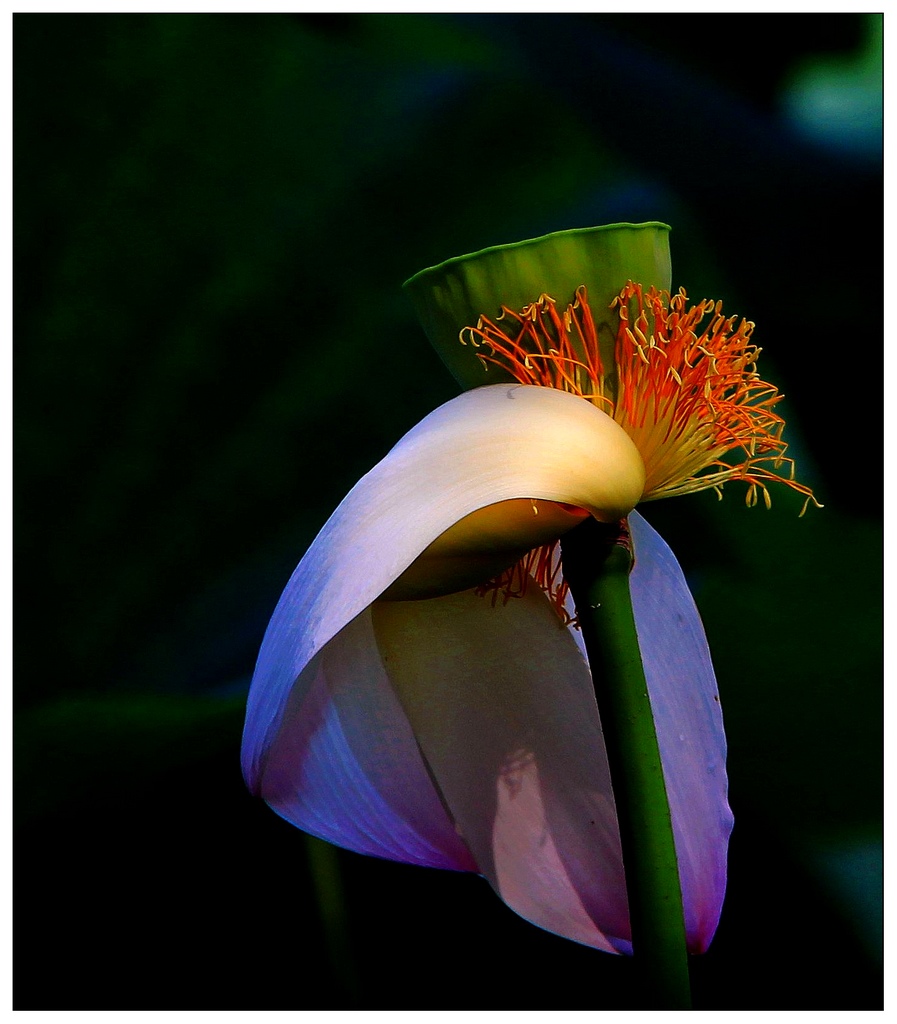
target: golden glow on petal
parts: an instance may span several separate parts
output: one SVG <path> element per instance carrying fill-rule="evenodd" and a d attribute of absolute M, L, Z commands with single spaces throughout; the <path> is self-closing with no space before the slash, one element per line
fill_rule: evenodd
<path fill-rule="evenodd" d="M 600 355 L 599 340 L 584 285 L 577 289 L 574 302 L 561 311 L 552 297 L 544 294 L 519 312 L 504 307 L 496 322 L 482 316 L 476 326 L 461 331 L 461 342 L 488 349 L 479 356 L 484 365 L 500 365 L 522 383 L 557 389 L 588 399 L 622 426 L 642 455 L 647 473 L 644 501 L 712 488 L 721 496 L 722 484 L 734 479 L 747 482 L 746 504 L 755 505 L 761 494 L 767 507 L 772 503 L 766 484 L 779 481 L 806 497 L 801 516 L 811 501 L 819 505 L 809 488 L 794 480 L 794 463 L 784 455 L 788 447 L 782 439 L 784 420 L 771 410 L 783 397 L 755 371 L 760 350 L 750 342 L 754 323 L 723 317 L 721 303 L 706 300 L 688 308 L 684 290 L 673 296 L 629 282 L 614 302 L 620 321 L 614 348 L 614 365 L 606 368 Z"/>
<path fill-rule="evenodd" d="M 643 496 L 646 470 L 633 441 L 609 415 L 576 397 L 543 388 L 507 384 L 468 392 L 463 404 L 444 414 L 446 437 L 453 438 L 455 449 L 417 470 L 414 493 L 405 496 L 406 507 L 419 503 L 432 511 L 451 498 L 455 503 L 461 492 L 446 495 L 444 480 L 447 473 L 462 480 L 471 497 L 489 493 L 494 500 L 482 506 L 473 499 L 463 513 L 442 521 L 450 523 L 394 579 L 381 595 L 386 600 L 411 600 L 440 596 L 476 587 L 503 574 L 534 549 L 553 544 L 589 514 L 601 522 L 614 522 L 627 515 Z M 395 453 L 397 465 L 403 455 Z"/>
<path fill-rule="evenodd" d="M 463 518 L 431 544 L 424 554 L 453 555 L 495 551 L 502 547 L 529 548 L 555 539 L 583 520 L 589 512 L 573 505 L 530 498 L 521 498 L 500 502 L 480 509 Z"/>
<path fill-rule="evenodd" d="M 513 575 L 521 559 L 530 559 L 534 553 L 556 546 L 556 539 L 578 524 L 590 514 L 585 510 L 571 505 L 535 499 L 510 499 L 480 509 L 466 516 L 435 540 L 382 595 L 382 600 L 415 600 L 440 596 L 482 586 L 484 580 L 504 579 L 509 574 Z M 520 581 L 512 585 L 520 590 Z M 508 593 L 506 597 L 520 595 Z"/>

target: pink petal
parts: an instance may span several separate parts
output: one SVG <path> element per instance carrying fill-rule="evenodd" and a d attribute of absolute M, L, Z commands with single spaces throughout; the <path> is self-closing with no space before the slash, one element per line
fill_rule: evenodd
<path fill-rule="evenodd" d="M 706 950 L 718 925 L 725 889 L 727 845 L 734 821 L 727 801 L 726 746 L 719 696 L 706 639 L 698 612 L 682 572 L 669 547 L 641 516 L 632 512 L 629 519 L 636 561 L 630 578 L 633 607 L 671 809 L 690 952 L 697 953 Z"/>
<path fill-rule="evenodd" d="M 532 587 L 524 597 L 498 606 L 469 592 L 421 602 L 378 603 L 372 611 L 375 631 L 383 659 L 437 785 L 480 870 L 510 907 L 527 919 L 552 932 L 607 951 L 628 952 L 628 913 L 613 798 L 590 674 L 573 637 L 560 624 L 543 593 Z"/>

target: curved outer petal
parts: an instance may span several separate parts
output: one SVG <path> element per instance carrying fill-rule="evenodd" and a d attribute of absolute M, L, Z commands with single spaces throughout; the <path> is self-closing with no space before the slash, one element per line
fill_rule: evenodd
<path fill-rule="evenodd" d="M 489 504 L 523 496 L 580 505 L 602 518 L 625 514 L 641 494 L 644 467 L 631 441 L 609 416 L 577 397 L 550 389 L 515 385 L 494 385 L 465 393 L 434 411 L 403 438 L 381 462 L 357 484 L 328 521 L 290 579 L 269 624 L 258 659 L 250 693 L 243 742 L 243 772 L 250 788 L 258 792 L 268 750 L 273 742 L 290 692 L 308 663 L 325 644 L 378 597 L 433 540 L 466 515 Z M 311 686 L 311 675 L 304 674 L 301 687 Z"/>
<path fill-rule="evenodd" d="M 718 691 L 702 623 L 679 564 L 665 542 L 641 516 L 634 512 L 629 517 L 635 560 L 629 587 L 671 810 L 690 951 L 696 953 L 705 951 L 718 925 L 725 889 L 727 844 L 734 823 L 727 799 L 726 746 Z"/>

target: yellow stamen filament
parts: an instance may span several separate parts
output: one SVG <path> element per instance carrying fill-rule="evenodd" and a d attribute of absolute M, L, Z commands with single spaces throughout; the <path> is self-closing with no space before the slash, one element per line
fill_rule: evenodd
<path fill-rule="evenodd" d="M 612 366 L 606 367 L 601 357 L 598 332 L 583 285 L 576 290 L 574 301 L 562 311 L 547 293 L 518 312 L 504 306 L 495 321 L 485 317 L 461 332 L 460 341 L 485 350 L 477 354 L 484 366 L 499 365 L 521 383 L 556 388 L 587 399 L 613 417 L 634 441 L 647 468 L 643 501 L 713 489 L 721 499 L 723 484 L 736 479 L 747 483 L 746 505 L 771 504 L 767 483 L 781 482 L 805 497 L 801 516 L 811 502 L 820 507 L 810 488 L 794 480 L 794 464 L 781 437 L 785 421 L 772 410 L 782 397 L 773 385 L 761 379 L 755 368 L 761 350 L 750 342 L 754 323 L 723 315 L 721 303 L 706 299 L 689 307 L 684 289 L 673 296 L 629 282 L 610 306 L 618 316 Z M 534 552 L 499 579 L 479 589 L 484 593 L 515 595 L 525 575 L 534 575 L 558 607 L 549 582 L 557 577 L 544 569 L 551 557 Z"/>

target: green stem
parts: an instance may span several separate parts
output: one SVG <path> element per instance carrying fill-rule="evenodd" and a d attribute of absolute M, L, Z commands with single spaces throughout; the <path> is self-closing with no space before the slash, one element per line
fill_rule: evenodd
<path fill-rule="evenodd" d="M 328 954 L 334 979 L 339 987 L 339 995 L 346 1009 L 356 1009 L 359 1005 L 359 984 L 353 956 L 348 937 L 348 917 L 339 862 L 339 851 L 331 844 L 307 834 L 304 836 L 309 870 L 320 915 L 324 941 Z"/>
<path fill-rule="evenodd" d="M 573 594 L 591 669 L 608 757 L 620 832 L 629 906 L 633 951 L 641 979 L 640 990 L 649 1009 L 690 1009 L 691 1003 L 681 891 L 667 795 L 633 614 L 628 579 L 633 559 L 625 524 L 606 525 L 589 519 L 562 538 L 563 571 Z"/>

